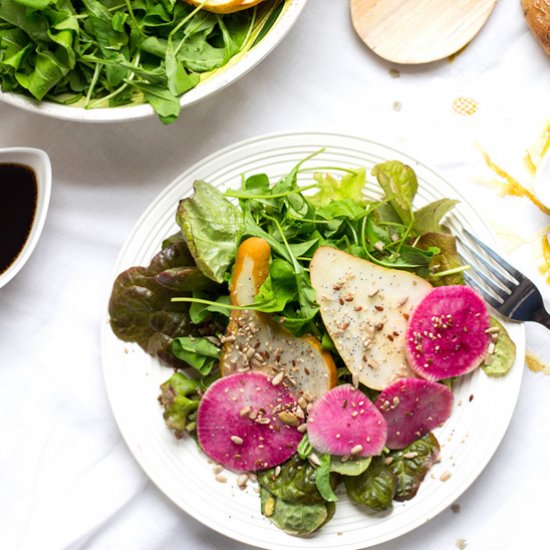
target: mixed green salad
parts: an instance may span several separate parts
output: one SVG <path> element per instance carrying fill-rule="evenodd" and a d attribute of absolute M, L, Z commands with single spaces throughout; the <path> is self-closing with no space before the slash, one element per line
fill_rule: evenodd
<path fill-rule="evenodd" d="M 457 253 L 456 241 L 443 224 L 444 217 L 457 202 L 444 198 L 419 208 L 412 207 L 419 183 L 412 168 L 398 161 L 387 161 L 372 168 L 373 182 L 364 168 L 303 168 L 303 162 L 275 182 L 265 174 L 244 175 L 239 189 L 222 192 L 205 181 L 196 181 L 192 195 L 179 201 L 175 218 L 180 229 L 166 240 L 148 266 L 135 266 L 117 276 L 109 304 L 110 324 L 117 338 L 136 343 L 175 372 L 162 384 L 159 399 L 167 426 L 178 438 L 193 437 L 208 456 L 226 468 L 244 474 L 259 480 L 261 513 L 280 528 L 293 535 L 309 535 L 324 525 L 333 515 L 340 488 L 368 514 L 391 510 L 394 501 L 413 499 L 430 467 L 439 459 L 440 446 L 433 431 L 451 415 L 453 380 L 481 366 L 488 375 L 504 375 L 514 362 L 515 349 L 504 328 L 489 315 L 482 300 L 463 284 L 463 266 Z"/>
<path fill-rule="evenodd" d="M 177 0 L 3 0 L 0 4 L 0 86 L 2 91 L 29 95 L 36 99 L 85 108 L 108 107 L 149 103 L 165 124 L 176 120 L 180 112 L 180 96 L 195 87 L 202 80 L 237 56 L 243 55 L 261 40 L 276 21 L 285 5 L 285 0 L 268 0 L 256 6 L 231 14 L 216 14 Z"/>

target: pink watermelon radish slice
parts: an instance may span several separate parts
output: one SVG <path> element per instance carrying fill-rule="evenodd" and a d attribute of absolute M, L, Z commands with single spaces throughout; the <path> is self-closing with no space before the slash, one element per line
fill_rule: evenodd
<path fill-rule="evenodd" d="M 490 325 L 489 316 L 485 302 L 475 291 L 468 287 L 455 285 L 438 287 L 433 289 L 418 305 L 411 316 L 406 336 L 406 350 L 408 362 L 417 375 L 428 380 L 435 381 L 466 374 L 478 367 L 486 355 L 491 338 L 486 332 Z"/>
<path fill-rule="evenodd" d="M 388 433 L 386 446 L 391 449 L 402 449 L 442 424 L 448 419 L 452 411 L 453 395 L 450 389 L 442 384 L 416 378 L 407 378 L 398 380 L 381 392 L 375 402 L 375 406 L 379 409 L 387 424 Z"/>
<path fill-rule="evenodd" d="M 230 375 L 219 379 L 208 388 L 200 402 L 197 414 L 197 434 L 199 443 L 206 454 L 215 461 L 227 468 L 237 471 L 255 471 L 274 467 L 284 462 L 294 454 L 303 435 L 296 428 L 302 421 L 296 413 L 298 406 L 296 400 L 287 387 L 282 384 L 274 384 L 275 380 L 260 372 L 244 372 Z"/>
<path fill-rule="evenodd" d="M 387 432 L 386 422 L 381 414 L 369 399 L 359 390 L 348 384 L 335 387 L 328 391 L 313 404 L 307 420 L 307 430 L 310 443 L 317 451 L 337 456 L 351 455 L 367 457 L 380 454 L 384 448 Z"/>

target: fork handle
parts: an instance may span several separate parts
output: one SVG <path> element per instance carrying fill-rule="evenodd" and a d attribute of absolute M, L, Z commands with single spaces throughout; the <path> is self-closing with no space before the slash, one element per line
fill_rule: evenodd
<path fill-rule="evenodd" d="M 550 314 L 543 308 L 545 307 L 540 307 L 534 314 L 532 320 L 541 324 L 547 328 L 550 329 Z"/>

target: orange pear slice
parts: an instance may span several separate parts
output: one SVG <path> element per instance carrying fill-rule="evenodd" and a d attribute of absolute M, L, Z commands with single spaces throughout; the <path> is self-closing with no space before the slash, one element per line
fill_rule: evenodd
<path fill-rule="evenodd" d="M 207 11 L 224 14 L 228 13 L 232 13 L 249 8 L 265 0 L 207 0 L 206 2 L 199 0 L 183 0 L 186 2 L 197 7 L 200 7 Z"/>
<path fill-rule="evenodd" d="M 319 342 L 315 337 L 308 335 L 299 338 L 294 336 L 267 314 L 251 310 L 232 310 L 223 349 L 220 365 L 222 375 L 251 370 L 264 372 L 271 376 L 274 383 L 283 382 L 299 397 L 303 395 L 312 402 L 337 384 L 337 374 L 335 364 L 330 354 L 322 349 Z M 271 251 L 269 244 L 261 238 L 253 237 L 244 241 L 239 247 L 237 254 L 230 291 L 231 305 L 242 306 L 252 304 L 260 287 L 268 276 Z"/>
<path fill-rule="evenodd" d="M 398 379 L 416 376 L 407 364 L 405 352 L 405 335 L 409 316 L 416 306 L 433 287 L 421 278 L 406 271 L 385 268 L 330 247 L 321 247 L 315 253 L 309 266 L 312 285 L 316 291 L 322 319 L 339 353 L 355 380 L 374 390 L 382 390 Z"/>

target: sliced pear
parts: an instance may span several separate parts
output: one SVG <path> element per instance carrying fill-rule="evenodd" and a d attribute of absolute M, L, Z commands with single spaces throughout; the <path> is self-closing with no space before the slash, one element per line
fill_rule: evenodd
<path fill-rule="evenodd" d="M 265 0 L 205 0 L 207 1 L 199 0 L 183 0 L 186 2 L 197 7 L 200 7 L 207 11 L 224 14 L 228 13 L 232 13 L 249 8 Z"/>
<path fill-rule="evenodd" d="M 294 336 L 266 314 L 250 310 L 232 310 L 223 349 L 220 365 L 222 376 L 238 372 L 253 370 L 267 373 L 276 384 L 280 381 L 288 386 L 299 397 L 303 395 L 312 402 L 336 385 L 337 380 L 336 368 L 330 353 L 322 350 L 319 341 L 310 334 L 299 338 Z M 251 304 L 261 285 L 268 276 L 271 253 L 269 244 L 263 239 L 253 237 L 244 241 L 238 249 L 230 291 L 231 305 L 243 306 Z"/>
<path fill-rule="evenodd" d="M 312 285 L 316 291 L 322 319 L 338 351 L 355 380 L 374 390 L 382 390 L 398 379 L 416 376 L 407 364 L 405 352 L 405 337 L 408 319 L 417 304 L 432 290 L 432 286 L 420 277 L 405 271 L 385 268 L 330 247 L 321 247 L 315 252 L 310 265 L 310 274 Z"/>

